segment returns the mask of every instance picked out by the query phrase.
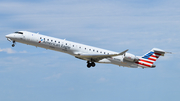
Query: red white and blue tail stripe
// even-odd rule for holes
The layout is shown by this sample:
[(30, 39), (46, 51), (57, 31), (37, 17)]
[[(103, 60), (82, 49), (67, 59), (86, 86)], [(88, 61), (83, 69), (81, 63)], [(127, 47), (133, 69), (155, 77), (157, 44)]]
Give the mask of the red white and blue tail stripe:
[(165, 52), (165, 51), (162, 50), (157, 48), (153, 48), (153, 49), (144, 55), (145, 56), (140, 57), (138, 62), (135, 63), (139, 64), (137, 65), (143, 68), (149, 68), (147, 67), (152, 68), (156, 67), (154, 64), (154, 63), (160, 56), (164, 56)]

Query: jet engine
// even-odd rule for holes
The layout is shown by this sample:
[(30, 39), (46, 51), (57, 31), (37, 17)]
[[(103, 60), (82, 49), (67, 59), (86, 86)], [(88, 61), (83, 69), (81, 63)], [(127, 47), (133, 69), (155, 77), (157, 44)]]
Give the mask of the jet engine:
[(139, 60), (139, 58), (134, 55), (129, 53), (125, 53), (124, 56), (124, 60), (132, 62), (138, 62)]

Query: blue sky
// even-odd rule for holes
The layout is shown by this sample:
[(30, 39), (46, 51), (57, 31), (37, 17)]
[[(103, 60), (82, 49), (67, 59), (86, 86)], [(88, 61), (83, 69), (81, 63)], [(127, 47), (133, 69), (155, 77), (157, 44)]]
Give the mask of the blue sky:
[[(180, 26), (180, 1), (176, 0), (90, 0), (36, 0), (1, 0), (0, 3), (0, 64), (0, 101), (38, 101), (36, 100), (46, 101), (52, 100), (53, 101), (73, 101), (97, 101), (101, 100), (106, 101), (120, 101), (118, 100), (127, 101), (157, 101), (161, 100), (166, 101), (179, 101), (180, 87), (180, 65), (179, 60), (180, 54), (179, 50)], [(173, 52), (173, 54), (168, 54), (164, 57), (161, 57), (155, 64), (158, 66), (154, 69), (136, 69), (120, 67), (113, 65), (99, 64), (94, 68), (87, 69), (86, 65), (86, 61), (79, 60), (69, 55), (62, 53), (17, 43), (15, 48), (11, 48), (11, 43), (6, 40), (5, 35), (20, 30), (25, 30), (64, 39), (98, 47), (118, 52), (124, 51), (125, 49), (129, 49), (129, 52), (138, 55), (142, 55), (151, 49), (155, 47), (168, 51)]]

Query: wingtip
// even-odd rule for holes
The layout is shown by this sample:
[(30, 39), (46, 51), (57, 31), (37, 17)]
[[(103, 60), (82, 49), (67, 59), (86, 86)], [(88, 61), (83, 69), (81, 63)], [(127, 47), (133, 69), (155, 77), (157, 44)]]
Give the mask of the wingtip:
[(126, 49), (125, 52), (129, 51), (129, 49)]

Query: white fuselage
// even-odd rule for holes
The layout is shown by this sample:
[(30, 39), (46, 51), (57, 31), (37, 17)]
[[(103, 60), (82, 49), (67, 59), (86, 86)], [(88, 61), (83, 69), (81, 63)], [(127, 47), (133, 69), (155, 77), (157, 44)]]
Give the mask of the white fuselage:
[[(89, 59), (85, 58), (78, 57), (78, 56), (83, 54), (84, 55), (105, 55), (118, 54), (118, 52), (115, 52), (103, 49), (90, 46), (82, 44), (69, 41), (52, 37), (47, 36), (30, 32), (26, 31), (20, 31), (24, 34), (18, 33), (13, 33), (5, 36), (8, 38), (8, 39), (13, 41), (22, 43), (35, 46), (37, 47), (41, 47), (47, 49), (53, 50), (66, 53), (74, 56), (81, 59), (85, 60), (90, 61)], [(124, 60), (124, 55), (118, 55), (120, 56), (116, 56), (100, 59), (102, 60), (95, 61), (93, 62), (104, 63), (114, 64), (116, 65), (128, 67), (134, 67), (134, 68), (138, 67), (138, 64), (132, 61), (128, 61)], [(132, 55), (133, 54), (127, 53), (125, 54), (130, 55)]]

